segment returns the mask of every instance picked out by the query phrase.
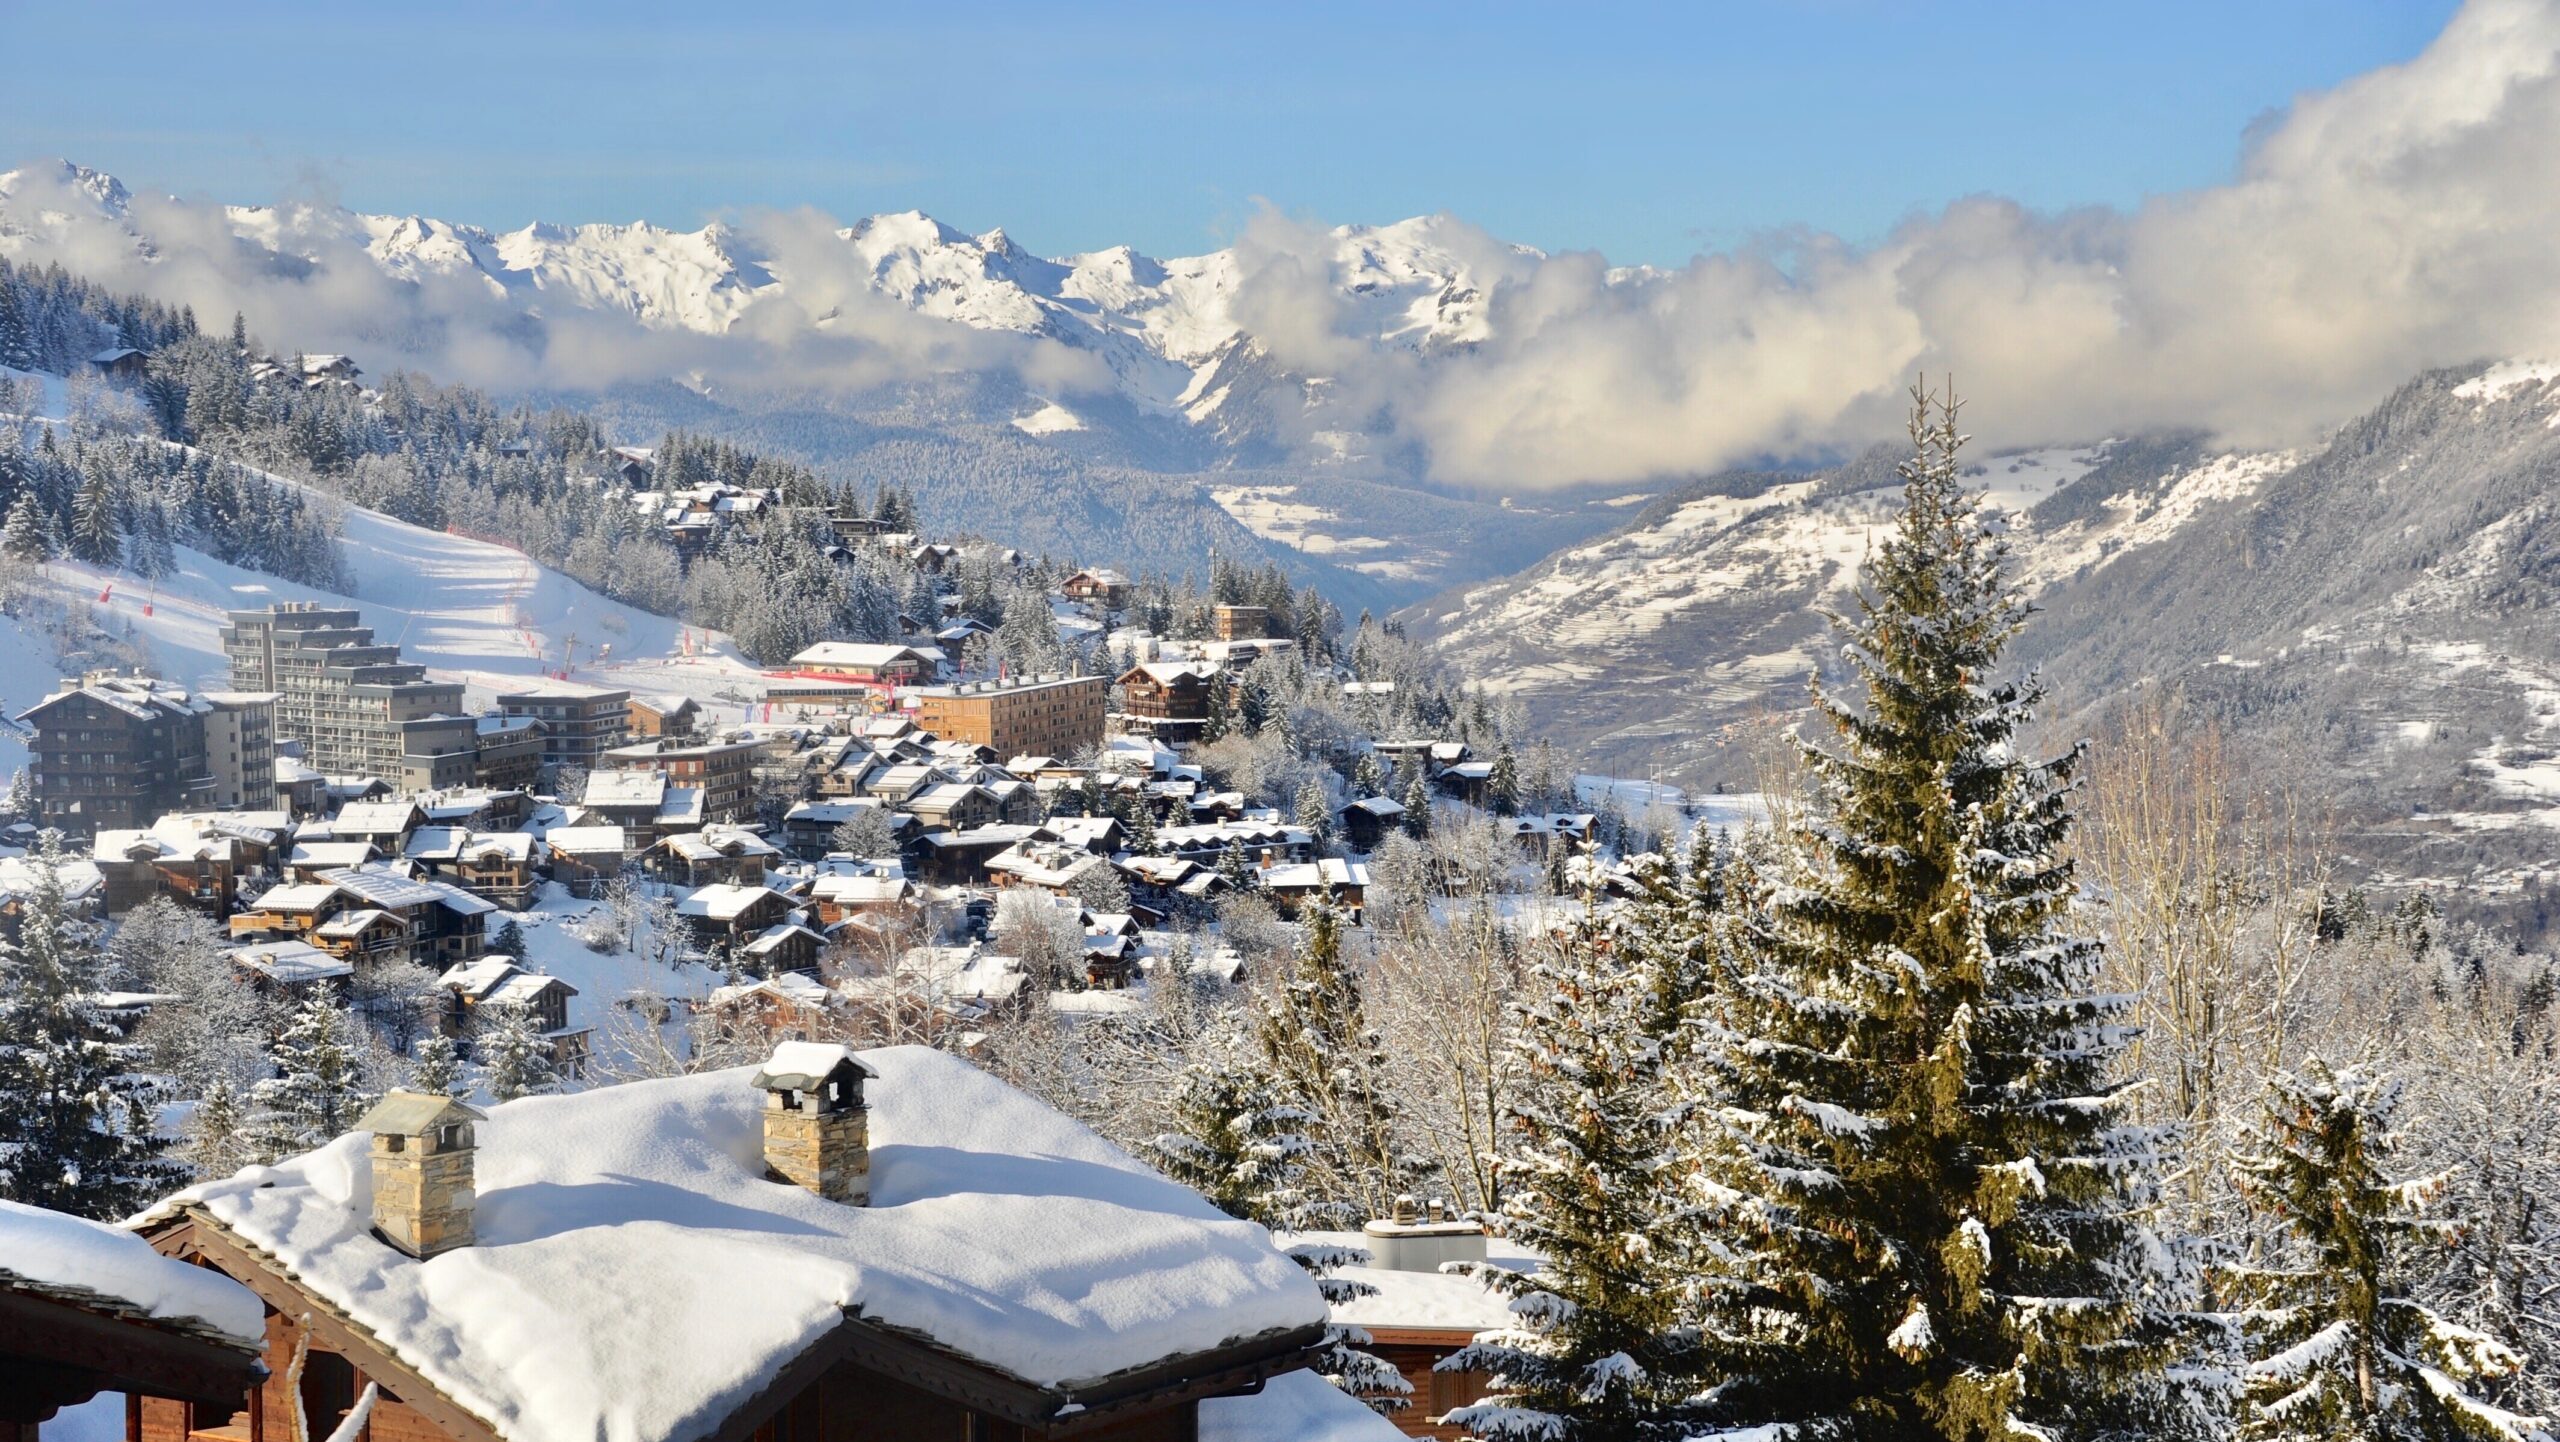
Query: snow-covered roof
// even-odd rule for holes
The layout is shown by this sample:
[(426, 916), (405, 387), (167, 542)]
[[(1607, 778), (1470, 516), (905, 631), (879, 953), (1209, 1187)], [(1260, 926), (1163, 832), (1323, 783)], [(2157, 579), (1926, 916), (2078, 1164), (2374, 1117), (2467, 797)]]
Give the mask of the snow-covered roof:
[(750, 983), (720, 987), (709, 993), (708, 1004), (715, 1008), (731, 1005), (752, 996), (768, 996), (807, 1007), (824, 1008), (839, 1000), (838, 995), (816, 979), (796, 971), (782, 973)]
[(655, 808), (661, 804), (668, 789), (667, 774), (654, 770), (592, 772), (587, 780), (583, 804), (592, 809), (606, 806)]
[(623, 828), (616, 826), (553, 827), (544, 835), (545, 846), (554, 851), (575, 854), (592, 854), (621, 851), (625, 844)]
[(373, 858), (377, 852), (372, 842), (363, 840), (304, 842), (296, 844), (287, 857), (288, 865), (316, 869), (336, 869), (357, 866)]
[(1322, 1323), (1327, 1312), (1311, 1281), (1253, 1224), (1232, 1219), (1044, 1105), (940, 1051), (902, 1046), (860, 1054), (881, 1078), (868, 1087), (872, 1204), (850, 1207), (766, 1178), (759, 1147), (764, 1099), (743, 1068), (505, 1103), (478, 1126), (476, 1243), (420, 1263), (374, 1238), (368, 1207), (370, 1137), (352, 1133), (298, 1159), (189, 1189), (154, 1210), (157, 1220), (191, 1207), (272, 1258), (502, 1438), (652, 1442), (704, 1433), (857, 1309), (864, 1323), (909, 1333), (1036, 1386), (1057, 1387)]
[(1265, 885), (1274, 889), (1294, 890), (1349, 886), (1365, 888), (1369, 883), (1369, 872), (1365, 863), (1332, 858), (1324, 858), (1313, 862), (1275, 865), (1263, 869), (1261, 876)]
[(254, 1293), (220, 1274), (160, 1254), (138, 1235), (106, 1224), (0, 1199), (0, 1286), (19, 1286), (120, 1315), (146, 1319), (258, 1349), (264, 1346), (263, 1305)]
[(734, 920), (743, 915), (763, 897), (782, 895), (762, 885), (743, 885), (728, 883), (716, 883), (697, 888), (677, 903), (678, 915), (724, 921)]
[(258, 910), (281, 912), (309, 912), (324, 906), (339, 895), (339, 888), (326, 881), (273, 887), (261, 894), (253, 904)]
[(1311, 1371), (1302, 1370), (1271, 1378), (1257, 1394), (1206, 1398), (1198, 1406), (1197, 1442), (1399, 1442), (1405, 1435), (1393, 1423)]
[(899, 644), (827, 641), (814, 644), (795, 654), (789, 661), (796, 666), (835, 665), (874, 668), (902, 661), (926, 662), (939, 659), (911, 646)]
[[(1369, 1265), (1338, 1268), (1334, 1275), (1377, 1288), (1376, 1293), (1335, 1305), (1331, 1310), (1335, 1321), (1367, 1327), (1409, 1329), (1437, 1329), (1466, 1334), (1518, 1325), (1506, 1299), (1473, 1278), (1451, 1274), (1394, 1270)], [(1314, 1231), (1276, 1236), (1278, 1245), (1305, 1243), (1369, 1250), (1375, 1245), (1357, 1231)], [(1518, 1271), (1535, 1271), (1540, 1258), (1503, 1238), (1488, 1238), (1486, 1259), (1490, 1264)]]
[(331, 823), (332, 834), (342, 838), (353, 836), (375, 836), (400, 832), (414, 824), (419, 818), (418, 808), (407, 800), (394, 802), (351, 803), (341, 809)]
[(892, 903), (905, 899), (913, 891), (913, 885), (903, 877), (861, 875), (829, 875), (815, 878), (810, 893), (813, 899), (843, 905), (858, 905)]
[(375, 908), (365, 908), (341, 913), (317, 928), (313, 934), (334, 939), (345, 939), (359, 937), (367, 930), (382, 922), (393, 920), (390, 913)]
[(349, 866), (341, 871), (322, 871), (319, 881), (334, 881), (342, 891), (350, 891), (380, 908), (425, 907), (434, 903), (473, 918), (498, 908), (458, 886), (445, 886), (442, 881), (428, 881), (374, 866)]
[(258, 973), (282, 984), (294, 985), (352, 975), (352, 964), (301, 940), (287, 940), (231, 949), (224, 954), (235, 966)]

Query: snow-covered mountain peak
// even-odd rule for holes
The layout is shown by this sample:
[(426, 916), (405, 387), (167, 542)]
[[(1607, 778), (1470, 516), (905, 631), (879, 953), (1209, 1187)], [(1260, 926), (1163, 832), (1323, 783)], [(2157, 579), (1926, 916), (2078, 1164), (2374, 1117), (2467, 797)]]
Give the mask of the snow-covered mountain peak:
[[(970, 235), (917, 209), (866, 216), (832, 232), (841, 256), (825, 253), (826, 240), (778, 221), (713, 222), (688, 232), (648, 222), (565, 224), (542, 220), (499, 232), (414, 213), (372, 215), (308, 200), (224, 209), (231, 232), (256, 247), (328, 268), (332, 254), (356, 251), (393, 278), (419, 285), (476, 280), (501, 301), (555, 320), (568, 306), (627, 316), (653, 328), (724, 334), (758, 301), (791, 299), (811, 327), (847, 312), (845, 286), (857, 286), (933, 320), (1058, 343), (1098, 356), (1135, 412), (1198, 426), (1258, 464), (1291, 457), (1334, 468), (1385, 449), (1362, 438), (1363, 418), (1305, 413), (1353, 405), (1293, 374), (1242, 318), (1272, 256), (1250, 244), (1162, 260), (1124, 244), (1055, 259), (1027, 250), (1000, 225)], [(1498, 287), (1525, 276), (1540, 253), (1501, 243), (1446, 215), (1422, 215), (1379, 226), (1343, 226), (1325, 235), (1313, 257), (1327, 266), (1340, 306), (1331, 328), (1353, 343), (1423, 353), (1485, 340)], [(47, 210), (77, 209), (135, 232), (141, 254), (158, 253), (113, 176), (64, 164)], [(7, 213), (0, 206), (0, 254), (45, 256), (68, 218)], [(312, 344), (355, 344), (323, 334)]]

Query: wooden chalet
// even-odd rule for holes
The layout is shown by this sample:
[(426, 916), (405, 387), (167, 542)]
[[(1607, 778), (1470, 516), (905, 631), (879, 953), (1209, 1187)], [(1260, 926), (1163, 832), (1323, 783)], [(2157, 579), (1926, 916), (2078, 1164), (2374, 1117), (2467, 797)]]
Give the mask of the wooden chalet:
[[(149, 1245), (241, 1283), (264, 1304), (266, 1377), (247, 1400), (143, 1399), (128, 1412), (131, 1442), (272, 1441), (332, 1434), (362, 1407), (361, 1435), (382, 1442), (467, 1442), (605, 1435), (633, 1442), (855, 1442), (878, 1438), (1274, 1442), (1320, 1433), (1332, 1442), (1372, 1442), (1395, 1431), (1304, 1370), (1321, 1354), (1326, 1305), (1261, 1229), (1228, 1221), (1054, 1112), (955, 1057), (918, 1046), (855, 1054), (840, 1046), (785, 1041), (762, 1068), (713, 1072), (476, 1110), (439, 1095), (393, 1091), (365, 1119), (372, 1163), (345, 1192), (346, 1147), (203, 1185), (139, 1219)], [(482, 1247), (474, 1231), (480, 1176), (503, 1177), (507, 1245)], [(528, 1324), (578, 1342), (529, 1356)], [(563, 1288), (545, 1267), (585, 1268), (600, 1285)], [(1090, 1242), (1107, 1225), (1107, 1256)]]

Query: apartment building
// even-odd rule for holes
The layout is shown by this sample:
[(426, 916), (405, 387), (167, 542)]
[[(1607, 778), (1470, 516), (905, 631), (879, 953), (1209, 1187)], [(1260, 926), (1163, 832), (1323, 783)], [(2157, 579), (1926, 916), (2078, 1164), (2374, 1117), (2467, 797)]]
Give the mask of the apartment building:
[(711, 821), (732, 821), (751, 814), (755, 805), (755, 769), (763, 743), (753, 739), (725, 741), (688, 741), (659, 738), (618, 747), (604, 753), (597, 764), (602, 768), (620, 770), (654, 770), (666, 775), (670, 786), (701, 789), (704, 816)]
[(544, 731), (542, 761), (555, 775), (562, 766), (591, 770), (600, 765), (603, 754), (626, 741), (630, 722), (630, 691), (559, 680), (544, 680), (496, 697), (501, 711), (509, 717), (529, 717), (541, 721)]
[(1104, 731), (1108, 684), (1103, 676), (1060, 676), (1048, 675), (918, 689), (914, 693), (916, 726), (936, 737), (990, 747), (1002, 756), (1039, 755), (1068, 758), (1100, 745)]
[(463, 684), (427, 680), (424, 667), (402, 661), (398, 645), (379, 644), (356, 610), (289, 601), (261, 611), (231, 612), (222, 636), (234, 690), (275, 692), (274, 733), (304, 742), (304, 763), (326, 774), (397, 778), (411, 752), (408, 722), (463, 715)]
[(277, 805), (274, 729), (277, 693), (269, 691), (206, 691), (198, 695), (208, 708), (204, 714), (206, 758), (214, 783), (209, 803), (221, 809), (268, 810)]
[(15, 719), (33, 728), (31, 782), (45, 825), (83, 836), (103, 830), (146, 828), (166, 813), (207, 807), (216, 783), (206, 760), (205, 737), (207, 702), (145, 675), (95, 672), (51, 694)]

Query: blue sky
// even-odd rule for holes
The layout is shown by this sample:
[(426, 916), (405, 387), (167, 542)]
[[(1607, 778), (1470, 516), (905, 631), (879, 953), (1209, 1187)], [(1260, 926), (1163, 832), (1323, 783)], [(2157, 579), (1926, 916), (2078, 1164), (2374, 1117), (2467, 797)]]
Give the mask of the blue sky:
[(1221, 245), (1260, 201), (1332, 223), (1449, 210), (1511, 240), (1661, 265), (1799, 223), (1870, 241), (1906, 214), (1988, 191), (2048, 209), (2136, 200), (2227, 178), (2247, 132), (2300, 93), (2418, 53), (2453, 10), (2449, 0), (2155, 0), (2137, 7), (2069, 3), (1505, 4), (1022, 5), (859, 7), (835, 4), (537, 6), (69, 5), (0, 0), (0, 163), (60, 154), (153, 187), (251, 202), (318, 188), (351, 205), (510, 228), (527, 220), (649, 220), (689, 226), (728, 207), (809, 204), (841, 216), (918, 207), (972, 231), (1003, 224), (1026, 247), (1055, 254), (1127, 242), (1161, 255)]

